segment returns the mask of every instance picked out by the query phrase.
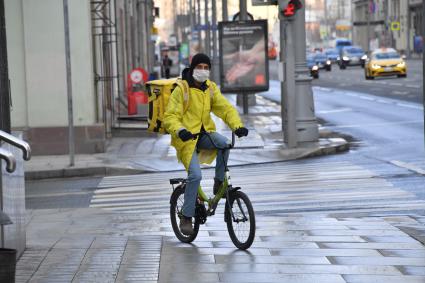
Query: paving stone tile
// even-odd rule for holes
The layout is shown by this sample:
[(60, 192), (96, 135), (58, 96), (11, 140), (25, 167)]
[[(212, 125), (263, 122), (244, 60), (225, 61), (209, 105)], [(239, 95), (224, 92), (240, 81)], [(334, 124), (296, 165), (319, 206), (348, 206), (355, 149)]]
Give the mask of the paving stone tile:
[[(294, 237), (309, 236), (309, 235), (308, 231), (303, 231), (275, 230), (261, 230), (257, 229), (256, 232), (256, 236), (281, 236)], [(226, 231), (221, 231), (223, 232), (217, 231), (210, 231), (209, 234), (214, 237), (215, 236), (228, 236), (228, 232)]]
[(348, 257), (352, 256), (357, 257), (366, 256), (364, 257), (371, 256), (380, 256), (381, 254), (375, 250), (369, 249), (270, 249), (270, 253), (274, 256), (276, 255), (287, 256), (293, 256), (297, 255), (304, 256), (344, 256)]
[(379, 266), (377, 265), (394, 266), (425, 266), (425, 260), (422, 258), (416, 258), (394, 257), (382, 257), (384, 256), (376, 257), (361, 257), (339, 256), (332, 256), (327, 258), (334, 264), (353, 265), (372, 265)]
[[(211, 254), (216, 255), (220, 254), (224, 255), (229, 254), (244, 254), (248, 253), (248, 251), (242, 251), (235, 248), (210, 248), (194, 249), (192, 246), (188, 245), (188, 247), (182, 247), (178, 248), (172, 247), (167, 247), (167, 249), (163, 249), (162, 256), (172, 256), (177, 255), (183, 253), (195, 255), (195, 256), (201, 254)], [(260, 249), (249, 249), (249, 253), (249, 254), (254, 255), (270, 255), (269, 249), (262, 249), (258, 248)]]
[(425, 276), (425, 269), (424, 267), (412, 266), (402, 266), (398, 267), (401, 272), (406, 275), (412, 275), (421, 276)]
[(383, 230), (373, 229), (369, 229), (367, 230), (311, 230), (310, 229), (309, 234), (315, 236), (327, 236), (325, 235), (332, 236), (392, 236), (390, 237), (396, 236), (400, 236), (402, 237), (406, 235), (406, 234), (398, 230)]
[(332, 248), (336, 249), (340, 248), (345, 249), (379, 249), (406, 250), (414, 250), (423, 249), (425, 253), (425, 249), (421, 244), (417, 243), (318, 243), (318, 246), (322, 248)]
[[(203, 263), (213, 263), (215, 262), (214, 255), (210, 254), (201, 254), (194, 256), (191, 254), (176, 254), (172, 256), (172, 257), (163, 255), (165, 256), (163, 257), (165, 261), (166, 262), (175, 262), (194, 263), (198, 263), (196, 262)], [(162, 260), (161, 258), (161, 264), (163, 261), (163, 258)]]
[[(315, 248), (319, 248), (318, 244), (317, 244), (313, 242), (285, 242), (275, 241), (277, 242), (269, 241), (265, 242), (261, 241), (254, 241), (254, 242), (251, 247), (252, 248), (273, 248), (277, 247), (281, 248), (290, 249), (309, 248), (311, 249)], [(213, 242), (214, 247), (219, 248), (231, 248), (235, 245), (231, 242)]]
[(261, 241), (277, 241), (298, 242), (345, 242), (343, 243), (352, 242), (366, 242), (368, 241), (359, 236), (310, 236), (292, 237), (280, 236), (282, 237), (274, 236), (262, 236), (260, 237)]
[(423, 258), (425, 262), (425, 247), (421, 248), (423, 249), (411, 250), (402, 250), (404, 249), (396, 250), (379, 250), (379, 252), (385, 256), (392, 257), (390, 256), (399, 257), (403, 257), (416, 258), (414, 257)]
[(116, 277), (118, 272), (114, 272), (106, 271), (108, 272), (86, 271), (81, 271), (76, 274), (74, 279), (73, 282), (115, 282)]
[(249, 263), (213, 264), (206, 263), (200, 264), (190, 264), (178, 263), (168, 264), (162, 268), (161, 272), (172, 272), (180, 269), (205, 273), (266, 273), (273, 274), (271, 273), (284, 274), (368, 274), (391, 275), (401, 275), (401, 272), (397, 268), (390, 266), (360, 266), (332, 265), (329, 264), (325, 265), (301, 265), (293, 264), (285, 265), (273, 263)]
[(425, 277), (423, 276), (390, 276), (370, 275), (345, 275), (343, 276), (347, 283), (373, 283), (379, 282), (392, 283), (421, 283), (425, 282)]
[(135, 281), (139, 282), (152, 281), (157, 282), (159, 275), (158, 273), (140, 273), (142, 272), (136, 273), (120, 272), (117, 277), (116, 280), (116, 282), (120, 282)]
[(64, 275), (58, 276), (52, 275), (48, 275), (46, 276), (36, 276), (32, 277), (29, 281), (29, 283), (56, 283), (67, 282), (71, 282), (73, 278), (73, 275)]
[(262, 256), (240, 255), (215, 255), (215, 262), (219, 264), (223, 263), (224, 264), (228, 264), (251, 263), (265, 263), (288, 264), (331, 264), (326, 257), (322, 257), (316, 256), (318, 257), (304, 256)]
[(219, 276), (217, 273), (205, 273), (201, 274), (196, 272), (197, 271), (191, 272), (193, 273), (187, 272), (183, 273), (174, 271), (169, 273), (161, 272), (161, 273), (159, 277), (158, 283), (162, 283), (183, 282), (195, 282), (199, 283), (210, 282), (218, 282), (220, 281)]
[[(215, 242), (209, 241), (211, 242), (206, 241), (204, 242), (195, 242), (191, 243), (192, 246), (196, 248), (208, 248), (219, 247), (214, 244), (220, 242)], [(187, 243), (177, 242), (173, 242), (173, 246), (178, 247), (186, 247), (187, 245)]]
[(275, 282), (308, 283), (322, 283), (345, 283), (344, 279), (339, 275), (304, 274), (280, 274), (258, 273), (220, 273), (220, 280), (226, 282)]
[[(338, 225), (334, 223), (327, 225), (321, 225), (317, 224), (309, 225), (301, 225), (303, 224), (297, 225), (292, 225), (273, 223), (274, 224), (268, 223), (264, 223), (266, 224), (258, 225), (258, 223), (256, 229), (260, 230), (273, 231), (271, 230), (284, 231), (299, 231), (320, 230), (349, 230), (351, 229), (347, 226), (343, 225)], [(387, 224), (387, 226), (393, 228), (391, 229), (396, 229), (391, 226)]]
[(95, 237), (93, 236), (80, 236), (76, 237), (64, 237), (59, 240), (54, 246), (54, 248), (62, 249), (64, 248), (73, 249), (71, 248), (80, 249), (88, 249), (91, 245)]
[(390, 243), (418, 243), (416, 240), (404, 234), (406, 236), (363, 236), (362, 238), (366, 240), (367, 242), (371, 242)]
[(374, 229), (383, 230), (388, 230), (392, 231), (394, 230), (398, 231), (399, 229), (387, 223), (379, 223), (381, 224), (371, 225), (360, 225), (362, 224), (356, 225), (347, 225), (346, 227), (352, 230), (376, 230)]

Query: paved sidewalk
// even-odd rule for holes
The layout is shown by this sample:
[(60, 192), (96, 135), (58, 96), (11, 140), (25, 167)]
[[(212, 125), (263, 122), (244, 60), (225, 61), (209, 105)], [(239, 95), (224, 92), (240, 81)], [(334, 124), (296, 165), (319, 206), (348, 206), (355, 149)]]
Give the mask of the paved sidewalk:
[(285, 215), (275, 216), (258, 215), (257, 220), (257, 235), (252, 247), (247, 251), (238, 251), (228, 238), (222, 214), (215, 215), (203, 226), (196, 240), (191, 244), (180, 243), (173, 234), (167, 213), (146, 215), (112, 212), (100, 209), (89, 208), (81, 209), (32, 210), (28, 227), (28, 248), (17, 264), (16, 282), (97, 282), (102, 283), (117, 282), (292, 282), (318, 283), (345, 282), (395, 282), (425, 282), (425, 247), (410, 237), (394, 225), (424, 225), (425, 217), (415, 219), (407, 216), (393, 217), (339, 218), (320, 216)]
[[(183, 166), (176, 161), (175, 151), (170, 145), (170, 136), (152, 134), (140, 129), (134, 129), (131, 137), (115, 137), (108, 141), (107, 152), (99, 154), (79, 154), (75, 156), (75, 166), (69, 167), (69, 155), (49, 156), (34, 156), (29, 162), (25, 162), (26, 179), (57, 178), (79, 176), (106, 175), (135, 174), (149, 172), (183, 170)], [(241, 116), (250, 131), (248, 138), (237, 139), (235, 148), (230, 155), (229, 165), (243, 165), (255, 163), (262, 163), (275, 162), (296, 159), (312, 156), (330, 154), (348, 150), (348, 144), (343, 138), (333, 137), (330, 132), (320, 131), (320, 138), (318, 142), (308, 142), (300, 143), (296, 149), (288, 149), (283, 142), (283, 136), (281, 128), (281, 119), (280, 106), (258, 95), (256, 105), (249, 108), (250, 114)], [(221, 120), (216, 119), (217, 130), (230, 138), (231, 133)], [(229, 95), (229, 99), (235, 104), (236, 95)], [(243, 111), (238, 106), (240, 114)], [(139, 132), (139, 136), (134, 135)]]

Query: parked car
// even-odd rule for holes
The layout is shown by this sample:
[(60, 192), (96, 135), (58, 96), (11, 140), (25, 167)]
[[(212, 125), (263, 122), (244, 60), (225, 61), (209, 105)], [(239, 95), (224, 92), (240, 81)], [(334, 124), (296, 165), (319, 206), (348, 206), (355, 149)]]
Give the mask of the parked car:
[(325, 50), (325, 53), (329, 61), (330, 59), (331, 63), (336, 63), (338, 60), (339, 54), (337, 49), (335, 48), (329, 48)]
[(403, 58), (395, 49), (391, 48), (381, 48), (372, 52), (370, 58), (367, 62), (365, 66), (365, 76), (366, 80), (373, 79), (376, 77), (383, 76), (391, 76), (396, 75), (399, 77), (407, 77), (407, 65)]
[(317, 52), (315, 53), (314, 54), (314, 60), (317, 66), (322, 69), (326, 69), (326, 71), (331, 71), (331, 62), (328, 58), (325, 53)]
[(367, 56), (365, 52), (361, 47), (355, 46), (348, 46), (343, 48), (342, 47), (339, 58), (338, 62), (340, 69), (344, 69), (348, 66), (355, 66), (359, 65), (363, 67), (367, 58)]
[(340, 53), (342, 49), (343, 48), (348, 46), (352, 46), (352, 41), (348, 39), (342, 38), (338, 39), (336, 39), (335, 44), (335, 48), (337, 49), (338, 53)]
[(307, 67), (309, 68), (310, 72), (310, 76), (311, 76), (316, 79), (320, 78), (319, 77), (319, 67), (316, 65), (314, 57), (314, 54), (307, 54)]

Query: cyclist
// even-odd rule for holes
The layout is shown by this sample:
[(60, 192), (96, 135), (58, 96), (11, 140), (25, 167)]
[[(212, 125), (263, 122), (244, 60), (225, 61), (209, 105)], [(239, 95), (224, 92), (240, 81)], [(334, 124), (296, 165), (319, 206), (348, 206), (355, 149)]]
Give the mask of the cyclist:
[[(243, 124), (237, 111), (221, 93), (216, 84), (209, 80), (211, 66), (210, 59), (207, 55), (199, 53), (192, 57), (190, 67), (182, 71), (182, 79), (187, 81), (190, 89), (187, 111), (184, 111), (184, 95), (181, 89), (177, 87), (172, 93), (164, 117), (164, 127), (171, 135), (171, 143), (177, 151), (177, 157), (184, 165), (188, 173), (183, 206), (183, 216), (180, 222), (180, 229), (183, 234), (189, 235), (193, 234), (192, 218), (195, 214), (195, 208), (198, 188), (202, 179), (200, 163), (210, 164), (217, 156), (213, 191), (217, 193), (224, 180), (224, 165), (229, 155), (229, 150), (217, 151), (209, 138), (219, 147), (224, 147), (228, 144), (227, 139), (216, 131), (216, 127), (211, 117), (211, 112), (223, 120), (235, 133), (239, 137), (248, 136), (248, 129)], [(208, 132), (210, 137), (203, 135), (195, 136), (194, 133), (201, 133)]]

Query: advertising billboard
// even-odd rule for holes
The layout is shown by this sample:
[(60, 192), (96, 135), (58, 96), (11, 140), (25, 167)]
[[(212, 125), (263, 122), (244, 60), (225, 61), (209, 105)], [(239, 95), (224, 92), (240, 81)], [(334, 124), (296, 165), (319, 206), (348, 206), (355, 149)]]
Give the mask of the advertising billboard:
[(224, 93), (249, 93), (261, 91), (265, 91), (269, 89), (269, 74), (267, 54), (268, 35), (267, 28), (267, 20), (257, 20), (255, 21), (233, 22), (220, 22), (218, 27), (219, 31), (220, 59), (220, 79), (221, 91)]

